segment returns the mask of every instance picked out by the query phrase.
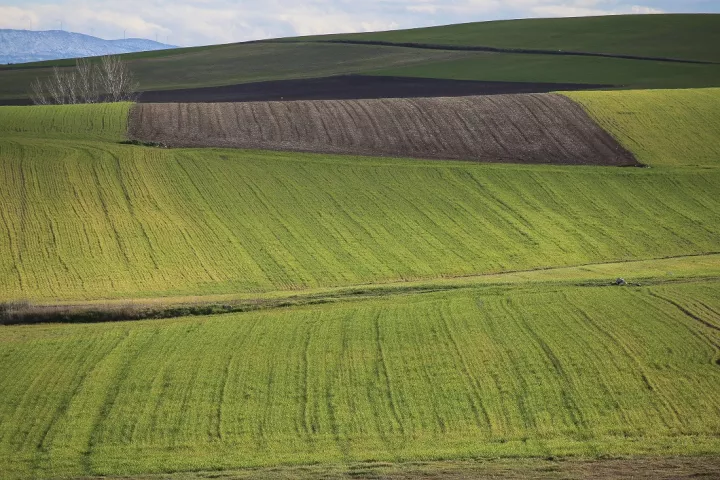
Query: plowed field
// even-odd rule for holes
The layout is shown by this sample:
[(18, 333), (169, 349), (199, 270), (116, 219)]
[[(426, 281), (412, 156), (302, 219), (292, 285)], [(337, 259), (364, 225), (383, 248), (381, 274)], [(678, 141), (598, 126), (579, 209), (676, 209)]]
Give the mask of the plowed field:
[(634, 157), (596, 124), (576, 103), (560, 95), (531, 94), (442, 98), (226, 103), (216, 104), (146, 104), (134, 106), (130, 118), (130, 138), (180, 147), (209, 146), (370, 155), (472, 160), (491, 162), (547, 164), (639, 165)]

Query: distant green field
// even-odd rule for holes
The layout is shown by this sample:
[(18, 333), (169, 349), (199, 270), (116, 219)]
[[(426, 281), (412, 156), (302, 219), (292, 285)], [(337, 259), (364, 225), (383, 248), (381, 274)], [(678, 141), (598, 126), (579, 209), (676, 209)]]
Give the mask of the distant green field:
[(645, 88), (699, 88), (720, 86), (720, 65), (705, 65), (590, 57), (510, 54), (487, 54), (477, 53), (469, 56), (452, 59), (442, 59), (411, 65), (384, 67), (366, 73), (381, 76), (401, 76), (431, 78), (439, 77), (460, 80), (502, 81), (599, 84), (638, 89)]
[(347, 34), (303, 37), (304, 40), (335, 39), (371, 40), (453, 45), (487, 46), (505, 48), (559, 50), (617, 54), (720, 62), (720, 14), (665, 14), (661, 15), (631, 15), (567, 18), (529, 19), (471, 23), (434, 27), (371, 33)]
[(689, 165), (720, 166), (720, 93), (720, 89), (699, 90), (665, 90), (598, 92), (571, 92), (564, 94), (582, 104), (593, 118), (606, 130), (616, 137), (621, 144), (633, 152), (640, 161), (652, 165)]
[[(342, 74), (400, 75), (451, 79), (606, 84), (637, 88), (675, 88), (720, 87), (720, 65), (702, 65), (586, 57), (563, 57), (544, 55), (494, 54), (381, 46), (322, 44), (316, 40), (351, 39), (524, 48), (614, 53), (720, 62), (720, 54), (715, 46), (720, 43), (720, 15), (643, 15), (582, 18), (542, 19), (476, 23), (378, 33), (291, 38), (274, 41), (175, 49), (126, 55), (143, 91), (228, 85), (259, 81), (317, 77)], [(32, 79), (49, 75), (53, 65), (70, 66), (73, 61), (62, 60), (28, 65), (0, 66), (0, 99), (25, 98)]]
[[(430, 278), (720, 251), (720, 171), (697, 172), (692, 169), (614, 169), (595, 167), (497, 165), (212, 149), (162, 149), (98, 141), (94, 135), (64, 139), (53, 134), (43, 139), (26, 120), (23, 134), (3, 125), (0, 146), (0, 251), (0, 299), (65, 299), (257, 292)], [(73, 131), (105, 107), (87, 107), (91, 115), (82, 115), (83, 107), (1, 108), (4, 117), (30, 112), (44, 125), (68, 123)], [(112, 109), (111, 118), (123, 118), (121, 105)]]
[(719, 283), (703, 282), (638, 288), (607, 287), (495, 288), (398, 297), (336, 305), (256, 313), (111, 324), (3, 327), (0, 334), (0, 392), (0, 468), (5, 479), (78, 475), (113, 475), (285, 464), (337, 464), (354, 461), (395, 461), (490, 457), (517, 457), (709, 454), (720, 452), (719, 334), (708, 325), (720, 325)]

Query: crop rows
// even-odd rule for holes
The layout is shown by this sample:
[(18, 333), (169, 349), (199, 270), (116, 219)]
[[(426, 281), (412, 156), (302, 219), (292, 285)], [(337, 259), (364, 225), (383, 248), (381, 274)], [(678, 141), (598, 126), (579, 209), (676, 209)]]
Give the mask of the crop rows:
[(719, 173), (674, 172), (567, 167), (539, 168), (343, 158), (213, 150), (167, 150), (87, 142), (37, 141), (18, 137), (0, 142), (0, 251), (0, 297), (29, 299), (123, 297), (163, 294), (189, 294), (279, 290), (461, 275), (719, 251)]
[(341, 100), (276, 102), (164, 104), (140, 104), (133, 107), (129, 129), (130, 138), (148, 142), (157, 142), (172, 146), (216, 146), (333, 153), (474, 160), (489, 162), (627, 165), (638, 165), (633, 156), (594, 123), (577, 104), (562, 96), (533, 94), (438, 98)]
[[(0, 468), (9, 477), (33, 474), (117, 474), (296, 463), (504, 456), (700, 453), (717, 450), (720, 427), (720, 370), (714, 362), (720, 351), (709, 326), (684, 312), (684, 295), (700, 294), (709, 308), (718, 311), (717, 282), (642, 289), (597, 287), (540, 289), (488, 289), (399, 297), (328, 306), (161, 321), (3, 328), (0, 338), (0, 392)], [(673, 296), (677, 305), (658, 297)]]

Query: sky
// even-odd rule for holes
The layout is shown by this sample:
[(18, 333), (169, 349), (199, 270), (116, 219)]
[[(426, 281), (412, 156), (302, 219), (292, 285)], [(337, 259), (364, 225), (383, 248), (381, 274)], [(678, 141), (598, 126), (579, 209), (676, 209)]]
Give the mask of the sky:
[(202, 45), (311, 34), (373, 31), (491, 20), (519, 18), (580, 16), (636, 13), (641, 14), (664, 13), (720, 13), (720, 0), (235, 0), (0, 0), (0, 28), (47, 30), (63, 29), (108, 39), (141, 37), (181, 46)]

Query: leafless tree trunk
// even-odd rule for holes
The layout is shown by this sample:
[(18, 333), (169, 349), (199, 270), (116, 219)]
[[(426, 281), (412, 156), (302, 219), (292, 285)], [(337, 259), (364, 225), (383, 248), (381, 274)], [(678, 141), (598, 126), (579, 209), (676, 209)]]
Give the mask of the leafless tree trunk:
[(63, 75), (57, 67), (53, 67), (53, 76), (47, 81), (47, 89), (52, 99), (52, 103), (57, 104), (62, 104), (66, 103), (65, 83), (63, 79)]
[(38, 77), (31, 84), (30, 98), (35, 105), (46, 105), (50, 103), (46, 95), (44, 86)]
[(79, 103), (97, 103), (99, 100), (99, 94), (97, 82), (97, 67), (92, 64), (88, 59), (78, 59), (76, 62), (76, 69), (79, 97)]

